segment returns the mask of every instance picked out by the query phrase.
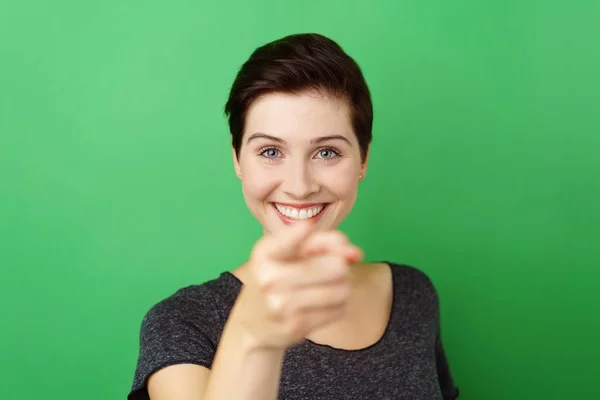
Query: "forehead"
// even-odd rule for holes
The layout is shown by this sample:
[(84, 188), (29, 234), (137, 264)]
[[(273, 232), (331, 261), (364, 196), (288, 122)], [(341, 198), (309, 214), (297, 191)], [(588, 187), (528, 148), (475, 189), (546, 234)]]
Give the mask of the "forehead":
[(310, 138), (328, 135), (343, 135), (350, 139), (354, 136), (351, 123), (350, 110), (346, 102), (317, 93), (308, 92), (299, 94), (273, 93), (262, 96), (253, 102), (247, 112), (245, 128), (245, 135), (259, 132), (284, 138)]

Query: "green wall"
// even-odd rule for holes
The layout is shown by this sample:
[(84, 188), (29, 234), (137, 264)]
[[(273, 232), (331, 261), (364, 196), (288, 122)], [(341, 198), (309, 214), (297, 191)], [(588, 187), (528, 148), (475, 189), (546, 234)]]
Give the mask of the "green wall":
[(416, 265), (430, 275), (441, 294), (444, 341), (463, 399), (588, 399), (598, 395), (600, 376), (600, 1), (439, 1), (429, 0), (385, 1), (114, 1), (4, 1), (0, 6), (0, 303), (2, 318), (0, 348), (0, 399), (124, 399), (132, 379), (140, 322), (148, 307), (180, 287), (204, 281), (242, 262), (261, 231), (246, 209), (231, 165), (227, 126), (221, 110), (236, 70), (255, 47), (291, 32), (316, 31), (333, 37), (360, 62), (372, 90), (376, 113), (369, 177), (362, 185), (356, 209), (343, 228), (371, 260), (392, 260)]

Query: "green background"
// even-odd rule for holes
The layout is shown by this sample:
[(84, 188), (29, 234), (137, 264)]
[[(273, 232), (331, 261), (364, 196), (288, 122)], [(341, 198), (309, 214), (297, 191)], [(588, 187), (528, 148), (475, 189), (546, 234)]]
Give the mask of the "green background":
[(0, 399), (125, 399), (136, 362), (140, 322), (150, 306), (179, 288), (204, 281), (243, 262), (261, 230), (246, 208), (231, 163), (228, 133), (222, 108), (235, 73), (254, 47), (292, 32), (321, 32), (337, 40), (361, 65), (372, 90), (375, 109), (374, 140), (369, 171), (354, 212), (342, 228), (374, 260), (391, 260), (415, 265), (428, 273), (441, 293), (444, 342), (463, 399), (589, 399), (599, 395), (600, 373), (600, 1), (431, 1), (146, 1), (3, 1), (0, 7), (0, 300), (2, 321), (0, 347)]

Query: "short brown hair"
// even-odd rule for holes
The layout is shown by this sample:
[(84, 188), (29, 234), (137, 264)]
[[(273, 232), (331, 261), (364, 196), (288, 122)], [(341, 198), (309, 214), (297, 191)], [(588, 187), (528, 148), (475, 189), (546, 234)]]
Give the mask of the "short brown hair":
[(360, 146), (362, 158), (365, 159), (372, 137), (373, 108), (369, 89), (359, 66), (336, 42), (320, 34), (307, 33), (290, 35), (266, 44), (256, 49), (242, 66), (233, 83), (225, 108), (232, 140), (232, 145), (237, 155), (241, 147), (247, 110), (258, 97), (272, 92), (299, 93), (309, 90), (315, 90), (335, 97), (346, 102), (350, 106), (352, 125)]

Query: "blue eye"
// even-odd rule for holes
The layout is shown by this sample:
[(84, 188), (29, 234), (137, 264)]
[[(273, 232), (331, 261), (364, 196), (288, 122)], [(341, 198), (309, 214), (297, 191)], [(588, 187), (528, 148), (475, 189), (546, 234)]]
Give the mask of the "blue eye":
[(322, 149), (317, 153), (319, 158), (326, 160), (331, 160), (339, 156), (341, 154), (340, 153), (331, 148), (324, 148), (326, 149)]
[(278, 149), (271, 147), (270, 148), (266, 148), (260, 151), (259, 154), (260, 155), (266, 158), (270, 159), (274, 159), (279, 157), (280, 156), (280, 152)]

